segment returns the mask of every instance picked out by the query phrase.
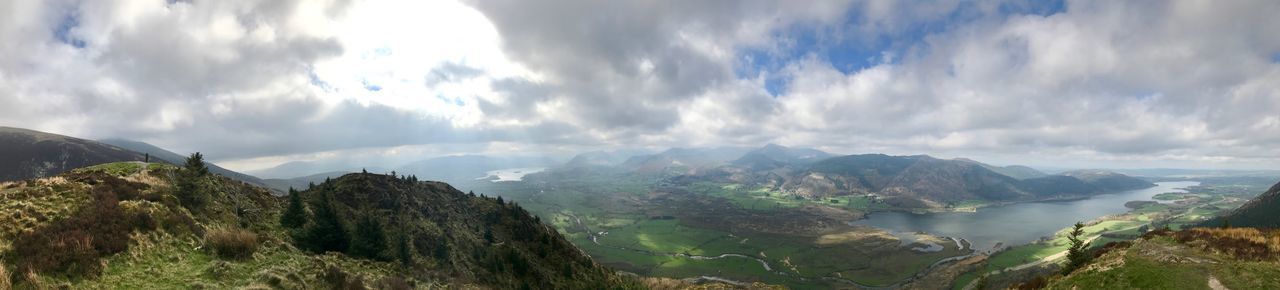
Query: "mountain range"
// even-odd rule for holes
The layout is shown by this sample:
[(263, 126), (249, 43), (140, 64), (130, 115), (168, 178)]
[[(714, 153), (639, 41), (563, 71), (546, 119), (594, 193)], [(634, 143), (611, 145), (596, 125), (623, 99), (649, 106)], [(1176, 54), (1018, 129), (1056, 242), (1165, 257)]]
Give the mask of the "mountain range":
[(1102, 193), (1150, 187), (1155, 185), (1140, 179), (1112, 172), (1094, 170), (1071, 172), (1060, 175), (1049, 175), (1024, 166), (1011, 166), (999, 167), (965, 159), (938, 159), (926, 155), (898, 156), (871, 154), (836, 156), (812, 149), (794, 149), (776, 145), (769, 145), (746, 153), (727, 165), (689, 175), (706, 179), (759, 185), (802, 197), (811, 198), (851, 195), (870, 195), (892, 206), (907, 208), (941, 208), (967, 201), (1018, 201), (1073, 198)]
[(0, 165), (0, 181), (21, 180), (25, 179), (52, 176), (72, 169), (109, 162), (130, 161), (143, 161), (145, 157), (143, 154), (118, 147), (94, 141), (25, 129), (6, 127), (0, 127)]

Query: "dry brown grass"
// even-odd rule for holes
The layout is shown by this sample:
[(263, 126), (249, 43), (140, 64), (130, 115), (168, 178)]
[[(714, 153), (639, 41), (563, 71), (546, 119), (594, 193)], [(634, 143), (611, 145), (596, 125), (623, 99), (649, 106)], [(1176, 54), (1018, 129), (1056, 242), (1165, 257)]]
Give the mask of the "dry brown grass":
[(0, 289), (12, 289), (12, 284), (10, 280), (9, 275), (4, 265), (5, 264), (0, 264)]
[(224, 258), (235, 259), (241, 259), (251, 257), (258, 247), (259, 243), (259, 239), (257, 234), (247, 230), (238, 228), (216, 228), (209, 231), (205, 237), (206, 245), (212, 248), (217, 255)]
[(1238, 258), (1256, 260), (1266, 260), (1280, 258), (1280, 231), (1274, 230), (1261, 230), (1254, 228), (1196, 228), (1169, 234), (1175, 239), (1182, 243), (1232, 255)]

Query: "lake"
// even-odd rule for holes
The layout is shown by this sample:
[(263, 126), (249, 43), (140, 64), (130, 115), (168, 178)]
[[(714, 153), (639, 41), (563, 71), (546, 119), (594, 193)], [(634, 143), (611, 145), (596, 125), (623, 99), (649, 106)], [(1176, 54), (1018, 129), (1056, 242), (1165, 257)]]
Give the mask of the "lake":
[(493, 178), (491, 182), (516, 181), (520, 181), (525, 175), (538, 172), (545, 170), (545, 168), (539, 167), (533, 167), (529, 168), (514, 168), (495, 170), (486, 172), (486, 176), (476, 179), (486, 179)]
[(1041, 237), (1050, 235), (1079, 221), (1088, 221), (1102, 216), (1123, 213), (1129, 211), (1124, 205), (1127, 201), (1142, 200), (1151, 200), (1154, 195), (1167, 192), (1185, 192), (1182, 188), (1198, 185), (1200, 182), (1161, 182), (1150, 188), (1098, 195), (1083, 200), (1020, 203), (1008, 205), (981, 208), (974, 212), (956, 212), (919, 214), (903, 212), (884, 212), (872, 214), (851, 224), (871, 226), (891, 231), (896, 235), (907, 233), (924, 232), (940, 236), (963, 238), (969, 241), (976, 250), (985, 251), (1002, 242), (1006, 246), (1026, 244), (1037, 240)]

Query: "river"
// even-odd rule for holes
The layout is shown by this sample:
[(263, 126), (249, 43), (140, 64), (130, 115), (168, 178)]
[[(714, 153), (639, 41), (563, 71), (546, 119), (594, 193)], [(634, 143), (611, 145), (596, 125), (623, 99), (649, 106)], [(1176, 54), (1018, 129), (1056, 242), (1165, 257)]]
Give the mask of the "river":
[(940, 236), (957, 237), (967, 239), (976, 250), (985, 251), (1000, 243), (1006, 246), (1026, 244), (1052, 234), (1078, 221), (1088, 221), (1102, 216), (1123, 213), (1130, 210), (1123, 205), (1128, 201), (1141, 200), (1151, 200), (1154, 195), (1167, 192), (1186, 192), (1182, 188), (1198, 185), (1199, 181), (1183, 182), (1160, 182), (1154, 187), (1093, 196), (1086, 199), (1067, 201), (1033, 202), (981, 208), (974, 212), (955, 212), (918, 214), (902, 212), (882, 212), (872, 214), (851, 224), (871, 226), (891, 231), (896, 234), (922, 232)]

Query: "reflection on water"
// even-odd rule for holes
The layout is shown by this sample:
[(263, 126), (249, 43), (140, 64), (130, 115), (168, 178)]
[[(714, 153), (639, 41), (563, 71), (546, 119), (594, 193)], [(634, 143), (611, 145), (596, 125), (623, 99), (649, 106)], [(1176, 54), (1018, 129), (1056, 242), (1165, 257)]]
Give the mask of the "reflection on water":
[(487, 179), (493, 182), (510, 181), (520, 181), (525, 175), (538, 172), (545, 170), (543, 167), (532, 167), (530, 168), (514, 168), (495, 170), (486, 172), (487, 175), (483, 177), (477, 178), (477, 180), (483, 180)]
[(1130, 210), (1123, 205), (1128, 201), (1149, 200), (1156, 194), (1168, 192), (1185, 192), (1182, 188), (1196, 185), (1200, 182), (1159, 182), (1156, 187), (1094, 196), (1084, 200), (1023, 203), (979, 209), (977, 212), (958, 212), (917, 214), (901, 212), (886, 212), (871, 214), (865, 219), (856, 221), (851, 224), (871, 226), (899, 233), (925, 232), (936, 235), (968, 239), (975, 250), (989, 250), (998, 243), (1006, 245), (1018, 245), (1032, 242), (1044, 236), (1048, 236), (1078, 221), (1087, 221), (1106, 215), (1125, 213)]

